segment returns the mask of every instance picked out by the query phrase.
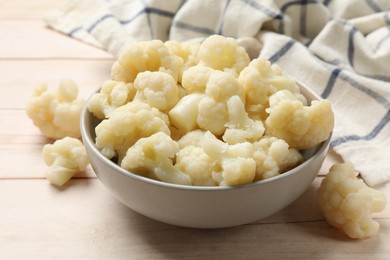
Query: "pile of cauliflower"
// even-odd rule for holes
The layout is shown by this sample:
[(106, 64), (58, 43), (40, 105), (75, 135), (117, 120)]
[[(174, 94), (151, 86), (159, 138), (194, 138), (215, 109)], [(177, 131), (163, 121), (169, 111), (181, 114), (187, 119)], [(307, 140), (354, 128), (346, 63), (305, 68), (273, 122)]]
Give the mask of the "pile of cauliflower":
[(128, 45), (121, 52), (111, 71), (112, 78), (104, 83), (100, 91), (92, 96), (87, 105), (89, 111), (101, 121), (96, 127), (96, 146), (104, 156), (111, 159), (127, 170), (143, 176), (175, 184), (206, 186), (226, 186), (246, 184), (276, 176), (300, 163), (303, 158), (299, 150), (311, 149), (328, 138), (334, 126), (333, 113), (329, 102), (325, 100), (317, 101), (308, 104), (295, 81), (283, 73), (281, 68), (264, 59), (255, 59), (251, 61), (245, 49), (237, 44), (236, 39), (215, 35), (205, 39), (202, 43), (194, 42), (181, 43), (173, 41), (163, 42), (159, 40), (140, 42)]

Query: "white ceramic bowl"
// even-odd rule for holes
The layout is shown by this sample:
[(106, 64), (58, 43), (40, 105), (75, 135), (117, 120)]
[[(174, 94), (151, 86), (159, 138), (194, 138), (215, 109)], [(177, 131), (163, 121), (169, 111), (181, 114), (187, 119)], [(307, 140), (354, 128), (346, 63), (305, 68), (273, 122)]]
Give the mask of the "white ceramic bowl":
[[(206, 187), (175, 185), (158, 181), (143, 177), (125, 170), (102, 155), (94, 144), (95, 133), (94, 128), (99, 121), (85, 108), (81, 120), (81, 133), (91, 164), (97, 176), (104, 185), (117, 199), (130, 208), (147, 217), (170, 224), (187, 227), (200, 228), (215, 228), (228, 227), (251, 223), (276, 213), (297, 199), (310, 185), (320, 169), (329, 147), (330, 138), (314, 149), (305, 152), (305, 161), (297, 167), (278, 176), (251, 184), (233, 187)], [(309, 101), (320, 98), (312, 90), (300, 84), (302, 92)]]

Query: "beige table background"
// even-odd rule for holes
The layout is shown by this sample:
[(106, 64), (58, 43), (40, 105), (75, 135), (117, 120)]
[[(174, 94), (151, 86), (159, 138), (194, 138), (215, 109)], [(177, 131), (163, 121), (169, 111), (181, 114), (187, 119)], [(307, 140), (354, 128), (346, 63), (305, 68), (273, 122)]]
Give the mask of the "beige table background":
[[(44, 13), (58, 6), (59, 0), (0, 0), (0, 191), (0, 259), (193, 259), (390, 259), (390, 206), (382, 212), (374, 215), (381, 225), (380, 233), (375, 237), (361, 241), (351, 240), (327, 224), (318, 207), (315, 195), (319, 184), (331, 163), (341, 160), (331, 151), (319, 175), (304, 195), (287, 208), (272, 216), (255, 223), (233, 228), (212, 230), (187, 229), (163, 224), (144, 217), (127, 208), (114, 199), (98, 180), (91, 169), (75, 178), (63, 189), (54, 188), (44, 179), (45, 166), (40, 156), (42, 146), (50, 141), (42, 136), (27, 117), (24, 108), (33, 86), (40, 82), (44, 82), (54, 89), (62, 77), (71, 77), (80, 87), (80, 95), (86, 98), (104, 81), (110, 77), (109, 73), (113, 58), (109, 54), (48, 29), (41, 19)], [(390, 198), (390, 183), (379, 188)]]

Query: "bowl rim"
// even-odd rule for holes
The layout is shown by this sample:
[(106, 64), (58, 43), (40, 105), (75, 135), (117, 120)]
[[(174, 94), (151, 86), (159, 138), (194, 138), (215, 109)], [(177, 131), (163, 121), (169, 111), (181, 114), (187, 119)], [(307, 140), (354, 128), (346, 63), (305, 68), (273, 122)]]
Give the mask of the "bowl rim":
[[(99, 151), (94, 142), (89, 127), (89, 122), (85, 119), (93, 117), (92, 113), (88, 111), (87, 105), (93, 94), (91, 94), (83, 108), (80, 120), (80, 129), (84, 145), (89, 147), (91, 152), (101, 161), (106, 164), (114, 170), (137, 181), (145, 182), (151, 185), (155, 185), (160, 187), (172, 189), (196, 191), (208, 191), (212, 192), (223, 191), (228, 191), (240, 189), (249, 189), (265, 185), (272, 182), (276, 182), (295, 174), (299, 174), (302, 170), (310, 165), (317, 157), (328, 149), (332, 135), (332, 132), (330, 133), (328, 139), (317, 145), (316, 151), (306, 160), (297, 166), (276, 176), (270, 178), (247, 184), (232, 186), (193, 186), (170, 183), (152, 179), (126, 170), (106, 157)], [(321, 100), (322, 98), (306, 85), (301, 82), (296, 81), (301, 90), (301, 93), (306, 97), (311, 95), (311, 101), (316, 100)], [(100, 89), (93, 93), (97, 93)]]

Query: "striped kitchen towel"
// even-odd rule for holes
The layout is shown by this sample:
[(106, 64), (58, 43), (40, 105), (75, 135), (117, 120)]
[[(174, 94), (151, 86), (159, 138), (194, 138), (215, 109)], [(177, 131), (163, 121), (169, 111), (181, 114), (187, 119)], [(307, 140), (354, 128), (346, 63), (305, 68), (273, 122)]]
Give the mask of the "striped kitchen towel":
[(303, 0), (299, 1), (285, 0), (165, 0), (66, 0), (62, 6), (45, 17), (45, 21), (53, 28), (70, 36), (105, 49), (116, 56), (123, 45), (131, 42), (154, 39), (182, 41), (197, 38), (204, 38), (212, 34), (219, 34), (239, 38), (243, 45), (249, 47), (252, 57), (261, 56), (281, 66), (285, 72), (311, 87), (319, 94), (331, 102), (335, 113), (335, 127), (331, 144), (334, 150), (346, 160), (352, 161), (366, 182), (371, 186), (381, 184), (390, 180), (390, 13), (390, 0)]

